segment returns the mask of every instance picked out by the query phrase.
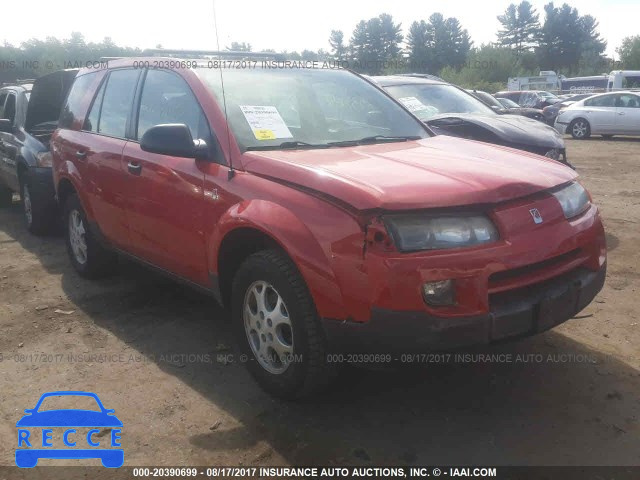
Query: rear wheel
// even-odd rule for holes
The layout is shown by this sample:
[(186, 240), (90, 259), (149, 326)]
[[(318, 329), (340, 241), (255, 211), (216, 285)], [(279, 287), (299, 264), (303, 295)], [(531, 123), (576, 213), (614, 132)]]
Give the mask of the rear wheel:
[(247, 368), (263, 389), (277, 397), (292, 399), (305, 397), (326, 387), (337, 373), (336, 365), (327, 363), (327, 343), (312, 298), (302, 277), (293, 263), (285, 253), (275, 250), (265, 250), (249, 256), (240, 267), (234, 279), (232, 290), (232, 310), (235, 334)]
[(13, 196), (13, 192), (9, 189), (2, 185), (0, 185), (0, 207), (7, 207), (11, 205), (12, 203)]
[(55, 213), (50, 204), (46, 204), (38, 200), (38, 196), (34, 194), (33, 188), (28, 173), (24, 173), (21, 177), (20, 186), (20, 192), (24, 218), (27, 229), (32, 233), (38, 235), (46, 234), (52, 230), (55, 220)]
[(574, 139), (580, 139), (578, 140), (586, 139), (590, 137), (590, 126), (587, 120), (579, 118), (572, 121), (569, 126), (569, 131)]
[(71, 262), (77, 272), (82, 276), (88, 278), (97, 278), (106, 275), (112, 271), (117, 259), (115, 254), (100, 244), (90, 231), (86, 215), (76, 194), (72, 194), (66, 199), (64, 216), (67, 248)]

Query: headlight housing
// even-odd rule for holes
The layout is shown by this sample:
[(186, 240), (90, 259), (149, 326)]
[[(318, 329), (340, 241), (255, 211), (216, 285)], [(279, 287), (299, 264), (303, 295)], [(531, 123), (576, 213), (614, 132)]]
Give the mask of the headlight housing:
[(52, 167), (52, 157), (51, 152), (47, 151), (45, 152), (41, 152), (36, 154), (36, 163), (37, 167), (42, 167), (40, 168), (48, 167)]
[(499, 239), (498, 231), (490, 219), (483, 215), (436, 216), (424, 214), (404, 214), (402, 215), (390, 215), (383, 217), (384, 224), (391, 235), (398, 250), (404, 252), (466, 247), (494, 242)]
[(591, 206), (591, 201), (588, 193), (584, 187), (578, 182), (573, 182), (551, 193), (558, 200), (567, 219), (570, 219), (579, 215), (586, 211)]

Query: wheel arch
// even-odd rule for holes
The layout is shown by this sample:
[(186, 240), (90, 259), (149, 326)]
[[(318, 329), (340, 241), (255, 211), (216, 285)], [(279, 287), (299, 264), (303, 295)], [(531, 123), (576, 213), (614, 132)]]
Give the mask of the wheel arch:
[(310, 230), (291, 210), (272, 202), (261, 200), (254, 200), (237, 204), (226, 212), (217, 224), (209, 242), (209, 270), (212, 275), (214, 286), (219, 293), (219, 299), (224, 306), (229, 306), (231, 287), (235, 273), (245, 258), (258, 251), (266, 249), (280, 249), (289, 256), (302, 276), (313, 298), (319, 315), (330, 318), (345, 318), (346, 314), (341, 291), (326, 254)]

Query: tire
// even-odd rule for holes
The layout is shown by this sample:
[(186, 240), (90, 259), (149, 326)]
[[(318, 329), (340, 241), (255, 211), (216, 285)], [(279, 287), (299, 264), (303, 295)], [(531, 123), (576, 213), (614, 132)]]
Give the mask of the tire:
[(603, 133), (602, 138), (606, 140), (611, 140), (614, 136), (613, 134), (604, 134)]
[[(338, 370), (335, 364), (327, 363), (328, 346), (313, 300), (301, 275), (289, 257), (279, 250), (265, 250), (253, 254), (246, 259), (236, 273), (232, 288), (232, 306), (233, 329), (246, 367), (261, 387), (273, 396), (285, 399), (301, 399), (325, 389), (335, 377)], [(258, 297), (264, 298), (264, 302), (260, 305)], [(279, 317), (281, 321), (271, 323)]]
[(40, 200), (38, 195), (34, 195), (34, 190), (28, 173), (24, 173), (21, 177), (20, 182), (20, 195), (24, 221), (28, 231), (33, 234), (38, 235), (44, 235), (51, 232), (55, 223), (56, 217), (55, 211), (51, 204), (45, 204)]
[(8, 189), (8, 188), (2, 185), (0, 185), (0, 207), (7, 207), (11, 206), (13, 199), (13, 194), (12, 190)]
[(589, 138), (591, 133), (590, 128), (588, 121), (582, 118), (577, 118), (572, 121), (569, 126), (569, 131), (574, 139), (581, 140)]
[(112, 272), (117, 261), (117, 256), (98, 242), (89, 229), (86, 215), (77, 195), (71, 193), (65, 202), (64, 215), (65, 236), (69, 257), (74, 268), (82, 277), (94, 279), (102, 277)]

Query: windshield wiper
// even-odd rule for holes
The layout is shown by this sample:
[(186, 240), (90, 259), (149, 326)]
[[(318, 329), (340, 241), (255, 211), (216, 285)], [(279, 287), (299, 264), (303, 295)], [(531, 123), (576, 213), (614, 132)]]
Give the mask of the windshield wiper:
[(278, 145), (250, 146), (245, 150), (271, 150), (294, 149), (310, 149), (329, 148), (329, 144), (313, 144), (301, 141), (287, 141)]
[(349, 146), (364, 145), (380, 143), (393, 142), (401, 142), (421, 139), (423, 137), (417, 136), (391, 136), (377, 135), (367, 137), (357, 140), (349, 140), (343, 141), (329, 142), (329, 146)]

